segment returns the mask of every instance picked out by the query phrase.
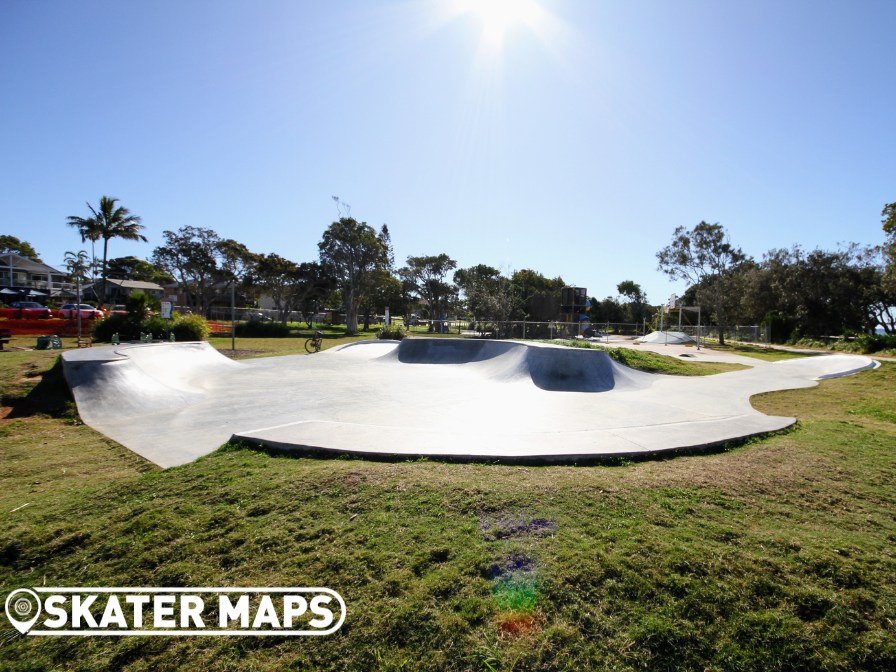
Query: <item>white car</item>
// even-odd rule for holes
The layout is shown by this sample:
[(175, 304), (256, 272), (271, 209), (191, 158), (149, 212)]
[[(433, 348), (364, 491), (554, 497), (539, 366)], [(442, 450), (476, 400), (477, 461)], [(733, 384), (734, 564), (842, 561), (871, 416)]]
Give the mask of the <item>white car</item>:
[(59, 317), (66, 319), (75, 319), (80, 311), (81, 319), (97, 319), (105, 317), (103, 312), (87, 304), (72, 304), (64, 304), (57, 312)]

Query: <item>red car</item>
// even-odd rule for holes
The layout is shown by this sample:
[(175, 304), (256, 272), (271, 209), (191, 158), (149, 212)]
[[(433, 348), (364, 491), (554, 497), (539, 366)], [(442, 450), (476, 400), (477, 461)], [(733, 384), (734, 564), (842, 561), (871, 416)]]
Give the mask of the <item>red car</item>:
[(105, 317), (103, 312), (87, 304), (65, 304), (57, 311), (58, 317), (66, 319), (75, 319), (80, 311), (81, 319), (99, 319)]

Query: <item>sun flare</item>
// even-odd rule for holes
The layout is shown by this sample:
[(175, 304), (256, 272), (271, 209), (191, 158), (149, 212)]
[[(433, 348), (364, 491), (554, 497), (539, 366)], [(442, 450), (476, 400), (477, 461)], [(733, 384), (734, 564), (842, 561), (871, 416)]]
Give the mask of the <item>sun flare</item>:
[(532, 29), (537, 27), (541, 20), (544, 12), (535, 0), (456, 0), (456, 9), (459, 14), (470, 14), (475, 16), (481, 24), (481, 40), (483, 44), (495, 47), (500, 46), (504, 41), (507, 33), (517, 27), (522, 26)]

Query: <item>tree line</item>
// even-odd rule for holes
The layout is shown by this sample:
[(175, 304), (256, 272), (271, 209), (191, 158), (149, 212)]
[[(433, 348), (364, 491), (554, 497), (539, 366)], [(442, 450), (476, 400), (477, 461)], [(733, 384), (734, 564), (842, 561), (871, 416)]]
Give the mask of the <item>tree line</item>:
[[(417, 314), (432, 321), (459, 315), (499, 323), (517, 320), (550, 321), (559, 318), (563, 278), (549, 278), (529, 268), (507, 274), (484, 263), (463, 269), (446, 253), (406, 257), (404, 265), (396, 266), (389, 229), (385, 224), (378, 230), (343, 213), (321, 234), (317, 259), (299, 262), (287, 259), (276, 253), (259, 254), (234, 239), (223, 238), (211, 229), (192, 226), (163, 231), (163, 244), (155, 248), (148, 260), (129, 257), (107, 258), (110, 239), (146, 240), (140, 218), (118, 204), (117, 199), (103, 196), (87, 217), (69, 216), (66, 223), (78, 230), (82, 241), (93, 244), (93, 277), (139, 280), (176, 285), (191, 310), (206, 315), (213, 304), (229, 304), (233, 294), (242, 306), (255, 305), (262, 295), (269, 296), (283, 323), (293, 311), (309, 314), (326, 307), (343, 307), (348, 333), (355, 333), (388, 306), (395, 315)], [(849, 333), (896, 332), (896, 202), (882, 208), (883, 244), (876, 246), (845, 245), (833, 251), (795, 247), (769, 250), (758, 261), (733, 244), (723, 225), (701, 222), (692, 228), (677, 227), (669, 244), (656, 253), (659, 271), (689, 284), (681, 303), (702, 306), (705, 321), (723, 327), (730, 324), (767, 324), (775, 341)], [(595, 322), (657, 323), (661, 307), (650, 304), (639, 284), (630, 279), (617, 283), (617, 296), (591, 300), (588, 315)], [(29, 244), (11, 236), (0, 236), (0, 252), (16, 252), (37, 260), (39, 256)], [(96, 258), (95, 244), (102, 242), (102, 260)]]
[(155, 271), (170, 274), (193, 310), (204, 313), (214, 304), (229, 300), (231, 293), (238, 294), (243, 303), (256, 301), (263, 295), (268, 296), (283, 323), (293, 311), (311, 315), (324, 307), (341, 306), (345, 313), (347, 334), (368, 327), (373, 316), (382, 314), (387, 306), (394, 315), (417, 315), (430, 321), (430, 329), (437, 329), (437, 320), (460, 312), (488, 320), (533, 319), (555, 319), (564, 281), (560, 278), (549, 279), (532, 270), (521, 270), (506, 278), (498, 269), (483, 265), (458, 270), (457, 262), (445, 253), (407, 257), (403, 266), (396, 265), (388, 226), (376, 229), (351, 217), (341, 217), (325, 230), (318, 245), (318, 259), (299, 263), (273, 253), (258, 255), (237, 241), (221, 238), (212, 230), (190, 226), (162, 233), (166, 244), (154, 250), (150, 262)]
[(674, 231), (672, 243), (657, 253), (658, 267), (671, 277), (687, 280), (690, 286), (682, 299), (685, 305), (701, 305), (708, 309), (713, 322), (721, 327), (731, 324), (768, 325), (773, 341), (797, 340), (802, 337), (825, 337), (874, 332), (879, 328), (890, 336), (896, 333), (896, 204), (887, 204), (881, 213), (885, 242), (876, 246), (863, 246), (853, 243), (842, 245), (836, 250), (807, 250), (798, 245), (785, 249), (772, 249), (756, 260), (731, 243), (728, 233), (720, 224), (701, 222), (690, 230), (680, 227)]

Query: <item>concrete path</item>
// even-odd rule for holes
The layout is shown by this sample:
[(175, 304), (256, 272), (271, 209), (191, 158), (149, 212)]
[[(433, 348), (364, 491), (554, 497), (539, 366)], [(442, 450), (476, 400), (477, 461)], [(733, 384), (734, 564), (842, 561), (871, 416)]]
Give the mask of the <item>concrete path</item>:
[(232, 438), (288, 449), (394, 455), (537, 462), (566, 462), (601, 456), (622, 456), (709, 446), (790, 426), (796, 419), (763, 415), (750, 407), (749, 398), (756, 393), (812, 386), (817, 379), (854, 373), (877, 365), (871, 358), (851, 355), (830, 355), (772, 363), (704, 352), (696, 358), (748, 361), (752, 369), (704, 377), (677, 377), (647, 374), (616, 364), (605, 352), (525, 342), (411, 338), (401, 342), (361, 342), (315, 354), (231, 361), (206, 343), (122, 345), (68, 351), (63, 354), (64, 370), (84, 422), (158, 465), (168, 467), (186, 463), (211, 452)]

